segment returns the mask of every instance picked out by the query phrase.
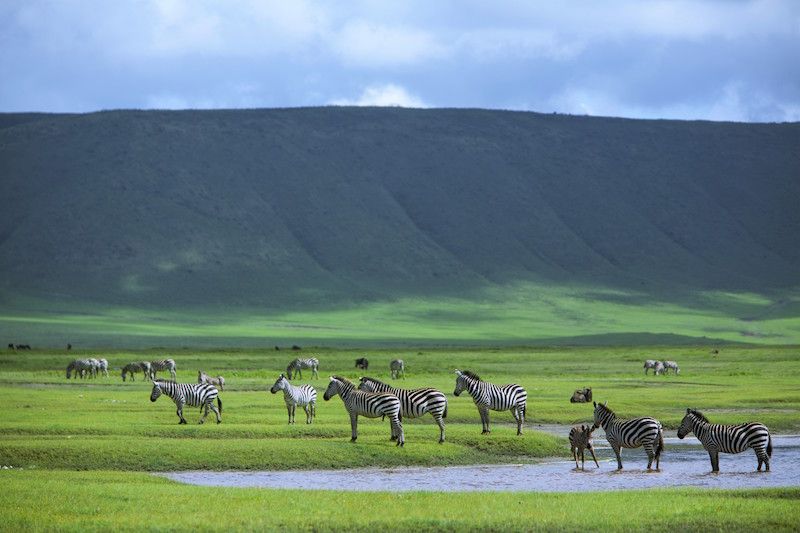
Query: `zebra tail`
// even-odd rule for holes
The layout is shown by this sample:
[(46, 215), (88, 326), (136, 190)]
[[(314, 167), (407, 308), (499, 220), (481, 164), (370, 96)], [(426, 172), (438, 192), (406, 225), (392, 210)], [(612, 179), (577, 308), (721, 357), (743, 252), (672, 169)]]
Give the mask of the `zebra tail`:
[(659, 432), (659, 438), (655, 452), (655, 455), (658, 456), (660, 455), (664, 448), (664, 442), (663, 433), (660, 429)]
[(449, 405), (445, 404), (444, 412), (443, 413), (442, 418), (447, 418), (448, 410), (448, 406)]
[(217, 399), (218, 407), (220, 414), (222, 413), (222, 404), (221, 400), (218, 395)]
[(771, 458), (772, 452), (772, 445), (771, 436), (768, 435), (768, 443), (766, 451), (767, 455)]

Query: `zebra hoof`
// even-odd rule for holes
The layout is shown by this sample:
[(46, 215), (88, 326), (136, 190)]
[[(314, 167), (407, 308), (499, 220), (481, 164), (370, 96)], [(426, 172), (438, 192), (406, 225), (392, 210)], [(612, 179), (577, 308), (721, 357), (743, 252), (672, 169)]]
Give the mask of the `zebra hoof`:
[(440, 439), (438, 442), (439, 444), (443, 444), (445, 441), (444, 439)]
[(355, 438), (351, 438), (350, 442), (354, 443), (355, 441), (356, 443), (357, 438), (353, 437)]
[(217, 424), (221, 424), (221, 420), (219, 420), (218, 419)]

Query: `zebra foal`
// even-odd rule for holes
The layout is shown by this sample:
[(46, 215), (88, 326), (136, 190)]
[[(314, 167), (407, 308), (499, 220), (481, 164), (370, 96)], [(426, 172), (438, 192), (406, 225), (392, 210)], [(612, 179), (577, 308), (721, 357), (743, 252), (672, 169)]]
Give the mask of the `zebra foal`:
[(290, 381), (295, 373), (297, 378), (302, 378), (301, 369), (312, 369), (312, 379), (318, 378), (318, 372), (319, 362), (317, 358), (312, 357), (307, 359), (297, 358), (290, 362), (286, 369), (286, 375)]
[[(218, 390), (212, 385), (204, 383), (200, 384), (180, 383), (160, 379), (153, 381), (153, 387), (150, 397), (150, 402), (155, 402), (163, 393), (172, 399), (176, 405), (180, 420), (179, 424), (187, 424), (183, 414), (183, 407), (187, 405), (204, 409), (204, 413), (198, 424), (203, 424), (210, 410), (215, 413), (218, 425), (221, 421), (222, 403), (218, 395)], [(213, 399), (217, 399), (217, 407), (213, 403)]]
[(468, 370), (462, 371), (456, 370), (456, 382), (454, 395), (459, 396), (465, 389), (471, 395), (480, 415), (483, 427), (482, 434), (490, 434), (489, 410), (500, 411), (511, 410), (517, 425), (517, 435), (521, 435), (526, 412), (527, 393), (524, 388), (516, 384), (511, 384), (500, 386), (482, 380), (479, 376)]
[(221, 376), (212, 377), (207, 374), (203, 371), (198, 371), (198, 383), (208, 383), (215, 386), (219, 387), (219, 391), (224, 391), (225, 378)]
[(408, 389), (395, 388), (374, 378), (366, 377), (360, 377), (359, 390), (370, 392), (385, 392), (393, 394), (400, 400), (401, 418), (415, 418), (420, 417), (429, 412), (438, 425), (440, 430), (439, 443), (443, 443), (445, 439), (445, 430), (444, 419), (447, 415), (447, 397), (440, 391), (432, 388)]
[(398, 446), (404, 446), (404, 434), (401, 419), (401, 413), (400, 400), (394, 395), (389, 393), (366, 392), (357, 389), (354, 384), (345, 378), (337, 376), (331, 376), (329, 384), (323, 396), (324, 401), (328, 401), (334, 396), (339, 394), (350, 417), (351, 425), (351, 442), (357, 441), (357, 427), (359, 415), (369, 418), (375, 418), (385, 416), (390, 419), (392, 440), (396, 438)]
[(712, 424), (700, 411), (688, 409), (677, 432), (677, 436), (682, 439), (692, 431), (709, 454), (713, 472), (719, 472), (719, 453), (741, 453), (752, 447), (758, 461), (757, 471), (761, 471), (762, 463), (765, 467), (765, 472), (770, 470), (769, 462), (772, 454), (772, 448), (771, 437), (767, 428), (764, 424), (753, 422), (735, 425)]
[(576, 465), (576, 469), (578, 469), (578, 454), (581, 459), (581, 464), (580, 468), (584, 470), (584, 450), (588, 448), (596, 465), (599, 469), (599, 465), (593, 450), (592, 433), (596, 428), (593, 426), (582, 425), (571, 428), (569, 435), (570, 446)]
[(283, 390), (284, 398), (288, 413), (289, 424), (295, 424), (295, 414), (296, 406), (302, 406), (306, 414), (306, 423), (311, 424), (316, 412), (316, 407), (317, 392), (313, 386), (306, 384), (295, 386), (290, 383), (284, 374), (281, 374), (269, 391), (273, 394), (277, 393), (279, 390)]
[(650, 417), (644, 417), (627, 420), (618, 419), (613, 411), (607, 407), (607, 402), (600, 404), (594, 403), (594, 428), (603, 427), (608, 441), (616, 456), (619, 470), (623, 468), (621, 458), (621, 448), (633, 448), (644, 447), (648, 457), (648, 470), (650, 470), (654, 459), (657, 471), (659, 467), (660, 455), (664, 446), (662, 426), (658, 420)]

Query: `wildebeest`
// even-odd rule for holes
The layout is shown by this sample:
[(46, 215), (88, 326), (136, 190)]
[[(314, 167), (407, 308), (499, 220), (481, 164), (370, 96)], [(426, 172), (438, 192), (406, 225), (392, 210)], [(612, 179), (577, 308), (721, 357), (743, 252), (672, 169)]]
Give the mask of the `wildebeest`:
[(368, 370), (369, 364), (369, 362), (367, 358), (361, 358), (355, 359), (355, 368), (358, 368), (364, 370)]
[(15, 346), (16, 350), (31, 350), (31, 346), (27, 344), (18, 344)]
[(72, 349), (72, 345), (69, 343), (68, 343), (66, 348), (67, 350), (68, 351)]
[(570, 400), (571, 403), (584, 403), (592, 401), (592, 389), (588, 387), (581, 389), (576, 389), (573, 394)]
[(277, 346), (274, 346), (274, 350), (277, 351), (278, 351), (280, 350), (279, 346), (275, 345)]
[(301, 350), (301, 347), (297, 345), (294, 345), (290, 348), (293, 350), (297, 351)]
[(8, 349), (13, 350), (14, 350), (14, 345), (13, 343), (9, 343), (8, 345)]

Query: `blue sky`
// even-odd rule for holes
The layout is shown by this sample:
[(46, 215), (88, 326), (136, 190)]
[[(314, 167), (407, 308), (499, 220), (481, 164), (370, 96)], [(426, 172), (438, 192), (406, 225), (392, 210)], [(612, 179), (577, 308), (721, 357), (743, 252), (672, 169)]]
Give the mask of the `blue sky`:
[(82, 112), (118, 108), (219, 108), (336, 105), (398, 105), (410, 107), (474, 107), (611, 116), (746, 121), (800, 121), (800, 0), (655, 1), (637, 0), (565, 2), (541, 1), (387, 1), (315, 2), (304, 0), (136, 0), (1, 0), (0, 5), (0, 111)]

